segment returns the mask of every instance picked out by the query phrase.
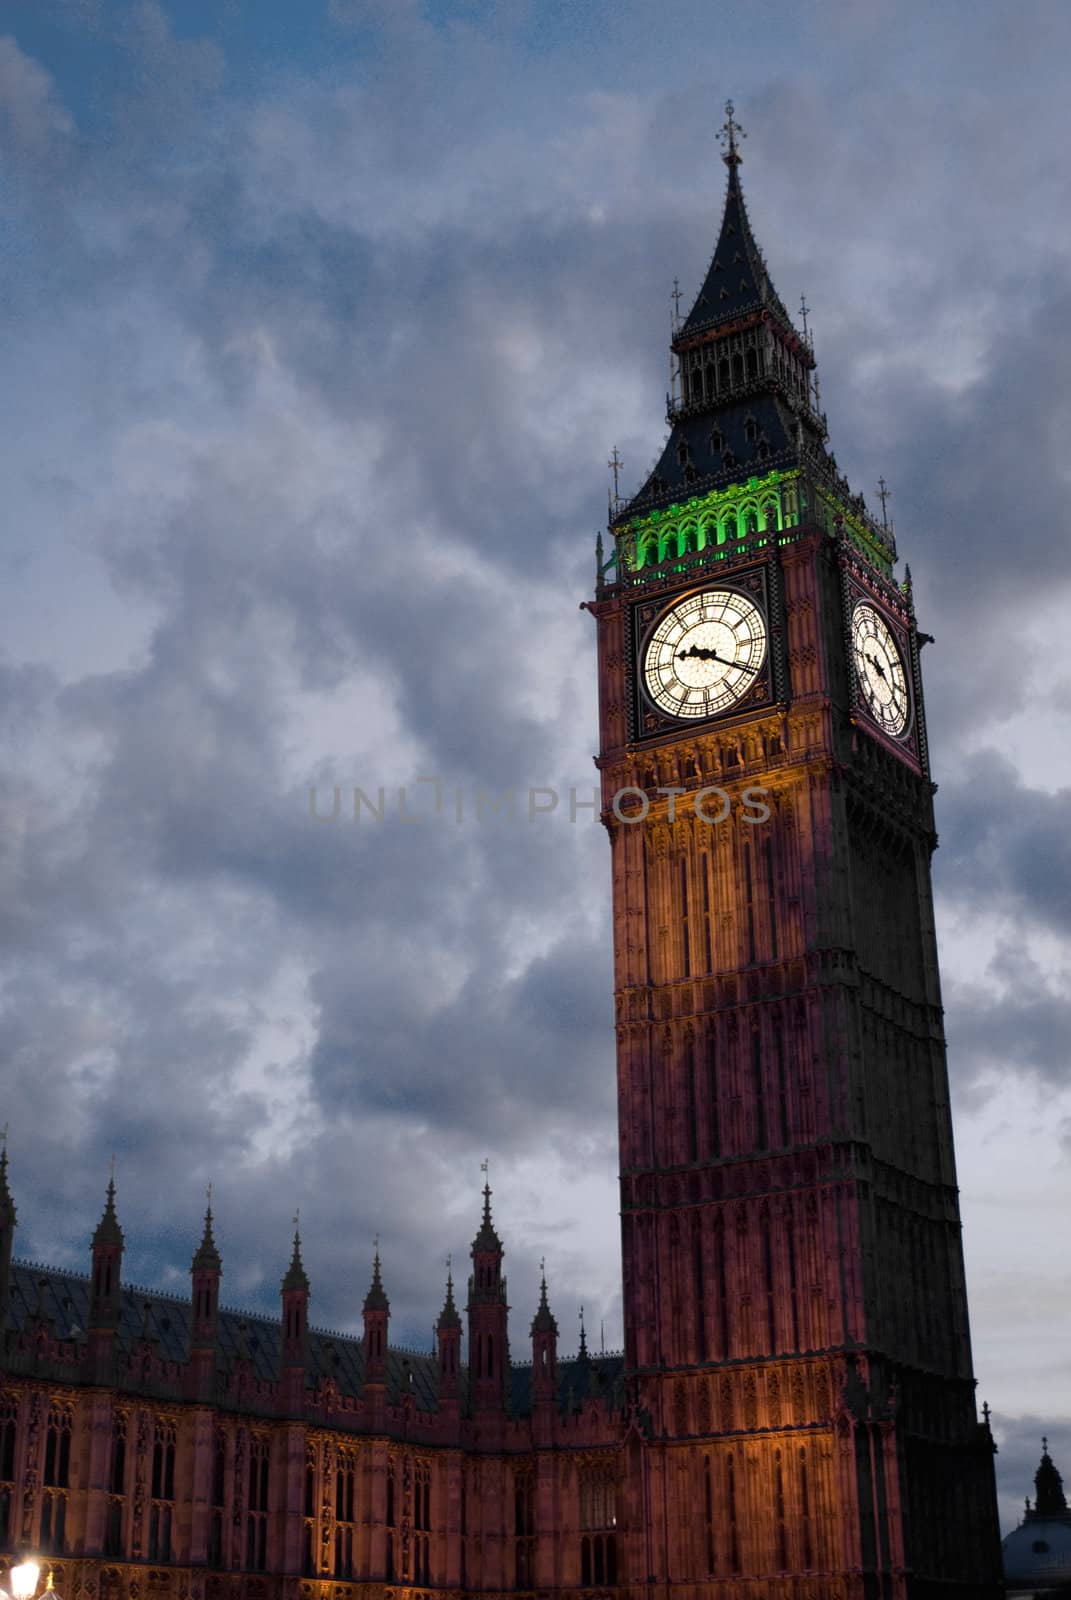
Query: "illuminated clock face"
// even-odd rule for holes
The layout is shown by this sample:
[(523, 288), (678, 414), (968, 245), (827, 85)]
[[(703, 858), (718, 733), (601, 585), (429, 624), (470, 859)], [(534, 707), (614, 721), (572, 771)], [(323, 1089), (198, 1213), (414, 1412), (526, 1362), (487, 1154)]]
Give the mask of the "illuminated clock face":
[(680, 601), (662, 616), (648, 641), (643, 660), (643, 677), (648, 696), (664, 712), (679, 719), (704, 718), (724, 712), (749, 691), (765, 661), (767, 650), (767, 628), (762, 612), (749, 597), (731, 589), (701, 591)]
[(854, 661), (865, 705), (871, 717), (884, 732), (895, 737), (903, 733), (908, 723), (910, 702), (902, 655), (891, 630), (882, 615), (871, 605), (860, 601), (853, 611), (851, 629)]

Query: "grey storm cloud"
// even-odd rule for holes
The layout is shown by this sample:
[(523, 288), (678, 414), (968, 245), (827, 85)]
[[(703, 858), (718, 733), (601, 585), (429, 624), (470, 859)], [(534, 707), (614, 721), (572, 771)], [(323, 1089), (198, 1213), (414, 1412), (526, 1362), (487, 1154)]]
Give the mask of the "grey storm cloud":
[[(445, 1253), (464, 1251), (478, 1221), (479, 1160), (490, 1155), (521, 1318), (545, 1247), (560, 1319), (583, 1297), (616, 1326), (613, 1019), (607, 846), (591, 815), (476, 819), (475, 794), (592, 786), (595, 707), (590, 591), (609, 447), (620, 444), (632, 486), (660, 448), (670, 284), (695, 289), (712, 246), (723, 184), (712, 135), (729, 91), (749, 128), (744, 177), (753, 222), (787, 305), (807, 289), (834, 449), (870, 502), (884, 472), (922, 618), (941, 842), (936, 861), (941, 915), (995, 924), (993, 950), (946, 939), (952, 1069), (971, 1113), (996, 1070), (1021, 1087), (1065, 1085), (1068, 772), (1044, 783), (1001, 752), (1008, 725), (1067, 716), (1032, 614), (1065, 598), (1068, 246), (1048, 200), (1066, 135), (1061, 95), (1041, 91), (1065, 51), (1008, 33), (996, 6), (959, 14), (838, 5), (835, 30), (773, 8), (793, 42), (761, 55), (738, 17), (683, 79), (673, 26), (636, 73), (535, 58), (527, 78), (510, 37), (524, 9), (435, 29), (422, 8), (339, 4), (332, 71), (287, 67), (233, 87), (223, 45), (182, 35), (159, 4), (125, 6), (120, 40), (103, 8), (49, 8), (74, 39), (110, 40), (118, 65), (86, 109), (16, 27), (0, 44), (9, 381), (0, 446), (8, 488), (10, 612), (0, 657), (2, 1052), (22, 1253), (81, 1264), (115, 1149), (131, 1277), (182, 1287), (211, 1179), (230, 1303), (273, 1305), (298, 1204), (318, 1323), (354, 1325), (378, 1230), (397, 1325), (420, 1338), (439, 1307)], [(987, 1383), (1007, 1416), (1000, 1468), (1009, 1495), (1030, 1463), (1018, 1372), (1006, 1361)], [(335, 787), (388, 794), (384, 821), (313, 818)], [(396, 795), (422, 775), (444, 785), (446, 815), (403, 826)], [(611, 34), (623, 51), (644, 22), (624, 7)], [(1008, 122), (1033, 126), (1034, 171)], [(679, 28), (703, 28), (708, 7), (679, 7)], [(1071, 1408), (1066, 1375), (1054, 1377), (1054, 1407)], [(577, 1198), (602, 1185), (604, 1216)]]

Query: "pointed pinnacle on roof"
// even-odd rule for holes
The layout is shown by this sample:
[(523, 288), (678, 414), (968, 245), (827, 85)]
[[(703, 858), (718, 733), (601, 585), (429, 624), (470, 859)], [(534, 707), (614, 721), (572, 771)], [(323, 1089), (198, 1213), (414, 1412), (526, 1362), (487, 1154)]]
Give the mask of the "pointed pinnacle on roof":
[[(721, 224), (714, 253), (695, 303), (678, 331), (678, 338), (686, 340), (698, 331), (706, 332), (724, 322), (733, 322), (743, 315), (756, 315), (763, 310), (773, 315), (783, 329), (798, 338), (789, 315), (772, 284), (763, 255), (753, 235), (738, 173), (742, 160), (737, 141), (745, 135), (734, 115), (732, 101), (726, 103), (727, 121), (718, 135), (727, 145), (722, 157), (728, 169), (728, 181)], [(806, 340), (798, 341), (808, 363), (813, 362)]]
[(437, 1323), (438, 1330), (459, 1328), (463, 1325), (454, 1300), (454, 1294), (451, 1261), (449, 1257), (447, 1261), (448, 1270), (446, 1294), (444, 1306)]
[(480, 1166), (485, 1176), (485, 1183), (483, 1191), (483, 1212), (481, 1226), (472, 1246), (472, 1251), (502, 1251), (501, 1242), (493, 1225), (490, 1202), (492, 1193), (489, 1184), (488, 1172), (489, 1164), (486, 1159)]
[(545, 1268), (545, 1261), (541, 1261), (540, 1297), (538, 1307), (531, 1328), (531, 1333), (542, 1332), (547, 1332), (556, 1336), (558, 1332), (558, 1326), (549, 1306)]
[(363, 1305), (363, 1312), (378, 1311), (389, 1312), (389, 1300), (385, 1292), (381, 1277), (381, 1268), (378, 1235), (376, 1236), (374, 1251), (373, 1272), (371, 1284)]
[(191, 1270), (212, 1270), (221, 1273), (222, 1267), (219, 1252), (214, 1240), (212, 1228), (213, 1218), (211, 1203), (211, 1184), (208, 1184), (207, 1201), (202, 1237), (191, 1264)]
[(578, 1359), (585, 1361), (588, 1359), (588, 1354), (586, 1338), (586, 1332), (584, 1320), (584, 1309), (582, 1304), (579, 1310), (580, 1334), (580, 1341), (578, 1355)]
[(302, 1290), (308, 1293), (310, 1285), (302, 1263), (300, 1248), (300, 1235), (298, 1229), (298, 1217), (296, 1213), (294, 1220), (295, 1229), (291, 1262), (281, 1285), (282, 1291), (295, 1290)]
[(116, 1214), (115, 1204), (116, 1190), (114, 1178), (114, 1156), (106, 1195), (106, 1203), (104, 1211), (93, 1236), (93, 1245), (108, 1245), (123, 1248), (124, 1236)]

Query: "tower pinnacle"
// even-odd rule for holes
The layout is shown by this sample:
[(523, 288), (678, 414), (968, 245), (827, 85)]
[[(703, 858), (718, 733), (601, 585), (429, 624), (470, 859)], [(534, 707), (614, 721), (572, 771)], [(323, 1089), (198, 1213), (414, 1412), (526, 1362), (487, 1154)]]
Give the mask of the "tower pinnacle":
[(363, 1310), (367, 1312), (374, 1311), (389, 1311), (389, 1301), (382, 1282), (378, 1234), (374, 1246), (373, 1274), (370, 1287), (364, 1301)]
[(116, 1189), (114, 1179), (114, 1162), (106, 1193), (106, 1205), (93, 1237), (93, 1245), (112, 1245), (122, 1249), (124, 1239), (115, 1208)]
[(298, 1218), (295, 1214), (294, 1224), (295, 1228), (293, 1243), (293, 1250), (290, 1264), (281, 1286), (283, 1291), (298, 1290), (309, 1291), (309, 1282), (302, 1263), (300, 1234), (298, 1228)]

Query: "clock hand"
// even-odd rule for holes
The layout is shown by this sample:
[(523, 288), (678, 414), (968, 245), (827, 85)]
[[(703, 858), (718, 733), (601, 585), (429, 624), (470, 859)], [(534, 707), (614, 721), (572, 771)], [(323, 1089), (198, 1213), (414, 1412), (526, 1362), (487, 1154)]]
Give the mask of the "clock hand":
[(864, 651), (864, 659), (876, 669), (880, 677), (884, 680), (887, 675), (882, 665), (879, 660), (871, 655), (866, 655)]
[(716, 651), (693, 645), (689, 650), (679, 652), (677, 658), (682, 660), (692, 658), (708, 661), (715, 661), (728, 667), (752, 673), (756, 673), (759, 669), (741, 662), (735, 662), (721, 656)]

